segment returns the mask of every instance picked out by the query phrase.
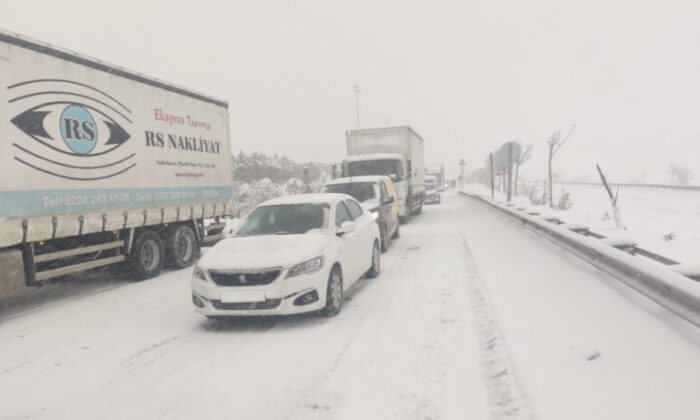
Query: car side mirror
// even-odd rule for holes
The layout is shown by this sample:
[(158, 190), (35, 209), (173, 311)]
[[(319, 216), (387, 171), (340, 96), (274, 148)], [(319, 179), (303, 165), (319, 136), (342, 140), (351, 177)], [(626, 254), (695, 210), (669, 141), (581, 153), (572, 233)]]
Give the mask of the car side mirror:
[(338, 229), (336, 233), (338, 236), (342, 236), (348, 233), (350, 233), (356, 230), (356, 226), (354, 222), (350, 221), (344, 221)]
[(391, 204), (395, 202), (395, 199), (392, 195), (384, 200), (384, 204)]
[(399, 178), (397, 174), (391, 173), (393, 174), (389, 174), (391, 175), (389, 176), (392, 181), (395, 182), (399, 181)]

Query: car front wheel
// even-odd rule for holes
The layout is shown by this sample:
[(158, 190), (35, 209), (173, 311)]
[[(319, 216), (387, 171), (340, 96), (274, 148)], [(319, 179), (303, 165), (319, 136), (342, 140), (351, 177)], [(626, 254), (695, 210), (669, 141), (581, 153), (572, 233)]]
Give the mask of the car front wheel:
[(380, 250), (379, 245), (376, 240), (373, 245), (372, 256), (372, 264), (369, 270), (367, 271), (366, 276), (368, 278), (374, 278), (378, 276), (380, 271)]
[(395, 230), (392, 236), (392, 239), (396, 239), (400, 237), (400, 223), (397, 223), (396, 226)]
[(389, 246), (389, 241), (387, 228), (383, 225), (381, 225), (380, 229), (381, 249), (381, 253), (386, 252)]
[(331, 271), (327, 286), (326, 301), (326, 305), (321, 311), (321, 315), (328, 317), (336, 316), (341, 310), (342, 306), (343, 295), (342, 274), (339, 268), (336, 266)]

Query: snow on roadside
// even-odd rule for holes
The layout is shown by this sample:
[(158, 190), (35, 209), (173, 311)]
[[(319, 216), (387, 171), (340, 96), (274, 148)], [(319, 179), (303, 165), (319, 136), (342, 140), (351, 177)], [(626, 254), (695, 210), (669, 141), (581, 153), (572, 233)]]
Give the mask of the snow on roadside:
[[(622, 232), (615, 227), (610, 203), (603, 186), (591, 185), (555, 185), (555, 198), (562, 188), (571, 193), (572, 208), (566, 211), (552, 210), (545, 206), (532, 206), (527, 198), (521, 195), (512, 200), (518, 205), (539, 210), (541, 214), (554, 214), (565, 222), (585, 225), (595, 232), (608, 236), (630, 238), (635, 240), (640, 247), (680, 262), (690, 264), (700, 262), (700, 194), (692, 191), (630, 188), (620, 190), (619, 199), (623, 221), (628, 229)], [(484, 196), (490, 197), (490, 190), (482, 185), (467, 185), (465, 190)], [(505, 194), (496, 192), (496, 198), (505, 200)]]

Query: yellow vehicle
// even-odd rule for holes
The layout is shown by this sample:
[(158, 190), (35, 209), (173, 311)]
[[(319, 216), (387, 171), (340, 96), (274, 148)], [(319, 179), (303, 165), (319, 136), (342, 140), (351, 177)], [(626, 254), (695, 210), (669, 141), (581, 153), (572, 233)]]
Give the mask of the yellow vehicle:
[(400, 204), (398, 199), (396, 186), (388, 176), (360, 176), (340, 178), (327, 182), (322, 192), (347, 194), (353, 197), (360, 203), (364, 210), (371, 213), (380, 230), (381, 248), (382, 252), (387, 250), (392, 239), (398, 238), (400, 234), (399, 216), (400, 210)]

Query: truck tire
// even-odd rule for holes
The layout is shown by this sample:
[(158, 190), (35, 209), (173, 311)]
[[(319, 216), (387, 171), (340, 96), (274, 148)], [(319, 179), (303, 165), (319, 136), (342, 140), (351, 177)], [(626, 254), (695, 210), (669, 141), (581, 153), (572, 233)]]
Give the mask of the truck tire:
[(180, 269), (188, 267), (196, 260), (199, 252), (199, 248), (196, 236), (192, 228), (186, 225), (176, 225), (167, 234), (165, 245), (165, 263), (167, 267), (175, 269)]
[(135, 281), (139, 281), (157, 277), (160, 273), (164, 264), (165, 255), (163, 243), (159, 235), (152, 231), (147, 230), (141, 233), (134, 241), (130, 254), (127, 258), (126, 265), (127, 271), (131, 279)]

